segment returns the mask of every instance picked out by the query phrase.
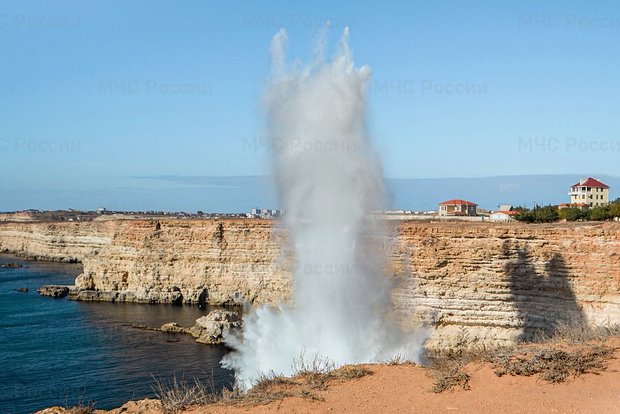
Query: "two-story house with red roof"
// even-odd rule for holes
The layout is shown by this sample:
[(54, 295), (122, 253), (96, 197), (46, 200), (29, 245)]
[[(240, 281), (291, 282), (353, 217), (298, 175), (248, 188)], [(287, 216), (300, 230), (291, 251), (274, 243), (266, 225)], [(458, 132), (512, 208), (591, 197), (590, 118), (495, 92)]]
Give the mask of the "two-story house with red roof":
[(569, 193), (570, 197), (570, 205), (577, 205), (584, 204), (591, 207), (605, 205), (609, 203), (609, 186), (596, 179), (591, 177), (582, 179), (577, 183), (572, 186)]
[(443, 216), (477, 216), (477, 204), (469, 201), (458, 199), (454, 199), (439, 203), (438, 215)]

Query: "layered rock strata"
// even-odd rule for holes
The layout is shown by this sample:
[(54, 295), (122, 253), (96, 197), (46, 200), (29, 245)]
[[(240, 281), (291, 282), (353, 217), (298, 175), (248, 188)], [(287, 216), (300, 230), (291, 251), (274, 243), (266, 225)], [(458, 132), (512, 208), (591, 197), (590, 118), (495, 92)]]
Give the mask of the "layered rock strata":
[[(393, 302), (396, 316), (411, 326), (424, 320), (435, 327), (431, 343), (441, 345), (460, 336), (473, 341), (504, 343), (531, 336), (539, 328), (551, 333), (557, 324), (584, 321), (601, 324), (620, 323), (620, 223), (575, 223), (539, 225), (477, 223), (447, 223), (393, 222), (388, 225), (393, 236), (390, 245), (385, 247), (388, 254), (387, 272), (394, 280)], [(75, 299), (88, 300), (208, 304), (277, 303), (290, 300), (292, 255), (280, 249), (285, 245), (286, 233), (269, 220), (126, 220), (80, 223), (0, 223), (0, 250), (31, 258), (65, 261), (82, 261), (84, 270), (71, 294)]]

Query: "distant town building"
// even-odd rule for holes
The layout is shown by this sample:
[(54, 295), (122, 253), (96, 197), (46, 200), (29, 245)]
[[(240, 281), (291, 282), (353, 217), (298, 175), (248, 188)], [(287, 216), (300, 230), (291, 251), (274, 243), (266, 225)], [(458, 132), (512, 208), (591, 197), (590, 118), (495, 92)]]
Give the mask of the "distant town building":
[(585, 204), (591, 207), (605, 205), (609, 203), (609, 186), (596, 179), (591, 177), (582, 179), (577, 183), (572, 186), (569, 193), (570, 197), (570, 204)]
[(515, 216), (519, 213), (516, 211), (511, 211), (507, 210), (503, 211), (499, 210), (501, 211), (492, 212), (489, 217), (489, 220), (493, 222), (508, 222), (515, 221)]
[(439, 203), (438, 215), (443, 216), (477, 216), (477, 204), (469, 201), (458, 199), (454, 199)]
[(270, 218), (281, 217), (283, 213), (282, 210), (274, 209), (265, 209), (253, 208), (250, 213), (246, 215), (246, 217), (251, 218)]

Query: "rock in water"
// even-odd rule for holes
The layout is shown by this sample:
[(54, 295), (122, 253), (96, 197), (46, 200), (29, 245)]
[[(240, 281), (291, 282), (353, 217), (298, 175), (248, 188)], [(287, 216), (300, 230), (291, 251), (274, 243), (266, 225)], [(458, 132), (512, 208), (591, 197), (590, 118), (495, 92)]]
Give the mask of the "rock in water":
[(176, 322), (172, 322), (170, 323), (166, 323), (161, 326), (160, 329), (162, 332), (173, 333), (188, 333), (189, 328), (186, 328), (177, 324)]
[(196, 338), (196, 342), (208, 344), (218, 344), (223, 343), (223, 335), (225, 331), (241, 327), (241, 320), (238, 313), (232, 311), (218, 310), (213, 310), (208, 315), (197, 319), (195, 325), (189, 329), (189, 333)]
[(22, 268), (23, 266), (22, 264), (14, 262), (10, 262), (8, 263), (0, 263), (0, 268)]
[(188, 328), (179, 325), (175, 322), (166, 323), (161, 326), (159, 330), (168, 333), (177, 333), (188, 334), (194, 337), (197, 342), (205, 344), (219, 344), (223, 343), (223, 337), (224, 333), (231, 329), (241, 328), (242, 322), (238, 312), (222, 310), (215, 310), (206, 315), (196, 320), (194, 326)]
[(57, 298), (61, 298), (67, 296), (71, 290), (68, 286), (50, 285), (45, 285), (37, 289), (38, 293), (43, 296), (48, 296)]
[(25, 287), (21, 287), (16, 289), (17, 292), (26, 293), (30, 290), (29, 289)]

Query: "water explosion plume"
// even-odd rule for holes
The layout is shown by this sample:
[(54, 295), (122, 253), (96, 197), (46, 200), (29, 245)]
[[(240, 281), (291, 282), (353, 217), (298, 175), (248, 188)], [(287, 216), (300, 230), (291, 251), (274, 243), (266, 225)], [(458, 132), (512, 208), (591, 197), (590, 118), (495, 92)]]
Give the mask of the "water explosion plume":
[(273, 72), (265, 94), (269, 134), (271, 138), (280, 199), (285, 212), (284, 221), (295, 256), (293, 295), (293, 303), (275, 308), (264, 306), (253, 310), (244, 317), (244, 330), (241, 336), (226, 335), (226, 343), (235, 350), (221, 361), (223, 366), (235, 370), (238, 385), (247, 389), (262, 373), (293, 374), (293, 360), (322, 358), (338, 365), (386, 360), (396, 355), (416, 360), (422, 347), (423, 337), (403, 333), (390, 317), (390, 283), (384, 274), (383, 234), (380, 223), (372, 219), (372, 212), (381, 207), (384, 190), (380, 163), (369, 143), (366, 128), (365, 95), (371, 72), (367, 66), (356, 69), (348, 45), (348, 29), (345, 29), (337, 56), (331, 62), (325, 62), (320, 55), (312, 66), (287, 65), (284, 53), (285, 31), (280, 31), (272, 41)]

